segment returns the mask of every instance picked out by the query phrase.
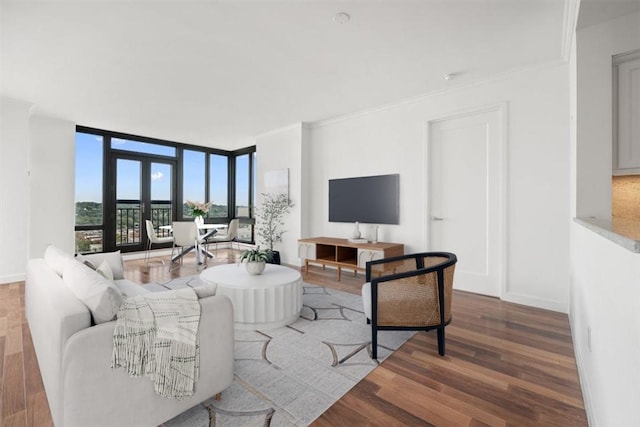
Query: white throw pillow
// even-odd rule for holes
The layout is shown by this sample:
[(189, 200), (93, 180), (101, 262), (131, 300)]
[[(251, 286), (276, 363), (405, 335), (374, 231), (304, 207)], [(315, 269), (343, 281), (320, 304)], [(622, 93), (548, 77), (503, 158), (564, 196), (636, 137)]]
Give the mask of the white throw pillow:
[(52, 245), (49, 245), (46, 249), (44, 253), (44, 259), (47, 265), (52, 269), (60, 276), (62, 276), (65, 267), (68, 261), (73, 260), (73, 258), (71, 255)]
[(109, 264), (105, 259), (95, 270), (97, 272), (105, 278), (110, 281), (114, 281), (114, 276)]
[(92, 263), (87, 257), (82, 254), (76, 254), (75, 259), (80, 262), (87, 266), (93, 270), (96, 270), (97, 266)]
[(113, 283), (80, 262), (69, 262), (65, 267), (63, 274), (63, 279), (78, 299), (84, 303), (91, 312), (94, 322), (98, 324), (110, 321), (114, 319), (120, 306), (124, 300), (120, 291)]
[(85, 259), (92, 263), (93, 265), (98, 266), (104, 261), (108, 261), (107, 262), (112, 271), (114, 280), (124, 279), (124, 268), (122, 259), (120, 251), (116, 251), (118, 252), (102, 253), (84, 255), (83, 259)]

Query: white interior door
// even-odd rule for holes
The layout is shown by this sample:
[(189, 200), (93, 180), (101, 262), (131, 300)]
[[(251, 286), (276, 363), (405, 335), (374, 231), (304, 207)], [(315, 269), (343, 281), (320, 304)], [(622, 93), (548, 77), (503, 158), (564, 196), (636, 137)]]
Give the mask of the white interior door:
[(502, 238), (503, 234), (502, 219), (502, 151), (500, 119), (501, 109), (490, 110), (429, 122), (428, 157), (429, 183), (429, 221), (427, 228), (430, 249), (454, 252), (458, 258), (453, 288), (493, 296), (502, 296)]

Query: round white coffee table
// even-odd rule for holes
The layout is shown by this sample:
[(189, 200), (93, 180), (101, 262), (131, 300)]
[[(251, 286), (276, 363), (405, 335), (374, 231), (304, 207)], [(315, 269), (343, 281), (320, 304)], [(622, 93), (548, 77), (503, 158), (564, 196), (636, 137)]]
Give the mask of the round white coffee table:
[(265, 329), (279, 327), (293, 323), (299, 316), (302, 305), (302, 279), (299, 271), (279, 265), (267, 264), (262, 274), (258, 275), (250, 275), (243, 264), (226, 264), (208, 268), (200, 274), (200, 278), (205, 282), (217, 285), (216, 295), (227, 295), (231, 299), (233, 306), (235, 327), (239, 329)]

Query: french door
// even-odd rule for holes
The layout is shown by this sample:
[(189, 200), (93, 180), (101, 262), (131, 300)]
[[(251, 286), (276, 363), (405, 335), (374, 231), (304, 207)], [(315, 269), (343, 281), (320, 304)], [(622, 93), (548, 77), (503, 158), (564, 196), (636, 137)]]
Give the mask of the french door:
[(177, 213), (177, 209), (175, 197), (176, 193), (175, 161), (137, 154), (119, 153), (113, 153), (110, 160), (111, 178), (111, 199), (108, 204), (106, 214), (107, 220), (105, 224), (106, 230), (105, 243), (109, 251), (120, 250), (124, 252), (146, 250), (147, 236), (145, 220), (151, 220), (159, 236), (168, 235), (169, 231), (159, 227), (171, 224)]

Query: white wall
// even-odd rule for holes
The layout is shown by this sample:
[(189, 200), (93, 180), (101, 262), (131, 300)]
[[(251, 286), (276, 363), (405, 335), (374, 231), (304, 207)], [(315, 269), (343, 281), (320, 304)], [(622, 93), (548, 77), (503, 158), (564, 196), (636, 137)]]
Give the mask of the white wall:
[[(573, 340), (588, 418), (591, 426), (640, 426), (640, 371), (638, 367), (640, 356), (640, 288), (640, 254), (633, 253), (607, 240), (578, 224), (571, 226), (571, 276), (570, 319)], [(595, 216), (607, 219), (611, 214), (612, 118), (611, 109), (611, 60), (613, 55), (640, 48), (640, 14), (636, 13), (577, 31), (576, 67), (577, 71), (575, 88), (577, 99), (575, 108), (577, 112), (574, 168), (577, 186), (573, 195), (576, 216)], [(591, 338), (591, 348), (589, 349), (589, 329)]]
[(611, 216), (612, 135), (612, 55), (640, 49), (640, 14), (637, 13), (579, 30), (577, 34), (577, 136), (579, 141), (577, 155), (577, 215), (581, 217), (593, 216), (608, 220)]
[[(301, 122), (281, 129), (271, 131), (256, 138), (257, 172), (258, 176), (257, 183), (257, 204), (259, 208), (262, 198), (261, 194), (266, 192), (264, 181), (265, 172), (282, 169), (288, 169), (289, 177), (289, 197), (294, 205), (290, 212), (284, 219), (286, 232), (283, 236), (283, 241), (275, 245), (274, 249), (280, 251), (282, 263), (300, 265), (297, 256), (297, 241), (302, 233), (302, 218), (305, 207), (303, 203), (302, 189), (305, 184), (305, 178), (302, 171), (303, 159), (303, 148), (306, 143), (306, 136), (309, 132)], [(255, 242), (265, 247), (265, 243), (260, 241), (258, 235)]]
[[(572, 294), (570, 317), (574, 347), (588, 415), (591, 426), (640, 426), (640, 322), (640, 254), (633, 253), (602, 237), (578, 224), (574, 224), (572, 232), (572, 285), (575, 290)], [(589, 328), (591, 345), (589, 349)]]
[[(427, 120), (461, 111), (504, 102), (508, 102), (507, 135), (507, 289), (503, 299), (566, 312), (568, 308), (569, 276), (569, 187), (570, 181), (569, 158), (569, 64), (556, 64), (503, 76), (495, 80), (401, 104), (317, 124), (312, 127), (309, 156), (312, 160), (310, 170), (309, 229), (304, 237), (319, 236), (348, 237), (353, 225), (328, 222), (328, 179), (392, 173), (400, 173), (400, 225), (380, 227), (380, 241), (405, 243), (405, 253), (426, 250), (425, 227), (426, 170), (423, 152), (425, 145), (424, 127)], [(365, 235), (369, 230), (361, 228)]]
[(0, 198), (0, 283), (24, 280), (27, 259), (42, 256), (48, 243), (53, 243), (72, 254), (74, 248), (74, 182), (75, 178), (74, 153), (75, 127), (73, 123), (41, 114), (32, 114), (33, 106), (25, 102), (2, 97), (0, 101)]
[(0, 96), (0, 283), (6, 283), (23, 280), (26, 270), (27, 248), (27, 224), (29, 200), (28, 185), (29, 116), (31, 107), (28, 103)]
[(69, 253), (75, 253), (75, 239), (74, 235), (75, 217), (75, 123), (41, 115), (33, 115), (30, 120), (29, 177), (30, 201), (28, 235), (29, 246), (28, 251), (29, 258), (42, 257), (47, 246), (51, 243)]

